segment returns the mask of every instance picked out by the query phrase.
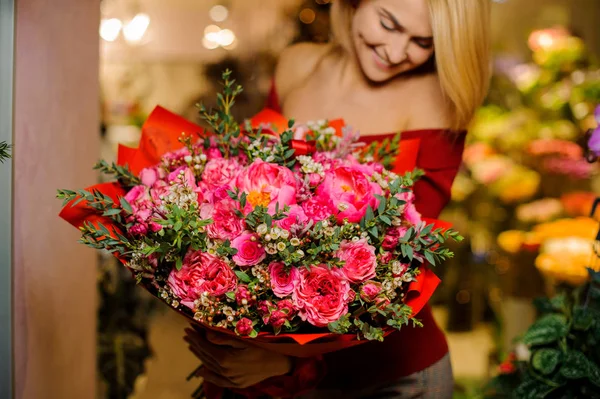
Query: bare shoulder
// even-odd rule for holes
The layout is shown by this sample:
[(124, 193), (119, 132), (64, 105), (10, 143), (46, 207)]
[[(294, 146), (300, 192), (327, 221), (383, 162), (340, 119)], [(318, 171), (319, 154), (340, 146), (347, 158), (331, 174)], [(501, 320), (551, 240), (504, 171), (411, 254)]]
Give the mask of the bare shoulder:
[(275, 72), (275, 85), (280, 98), (284, 98), (287, 94), (312, 74), (320, 59), (331, 49), (330, 45), (304, 42), (287, 47), (281, 54)]
[(437, 74), (428, 74), (426, 75), (416, 76), (411, 79), (411, 101), (410, 112), (408, 120), (408, 129), (447, 129), (451, 124), (451, 119), (448, 104), (441, 87)]

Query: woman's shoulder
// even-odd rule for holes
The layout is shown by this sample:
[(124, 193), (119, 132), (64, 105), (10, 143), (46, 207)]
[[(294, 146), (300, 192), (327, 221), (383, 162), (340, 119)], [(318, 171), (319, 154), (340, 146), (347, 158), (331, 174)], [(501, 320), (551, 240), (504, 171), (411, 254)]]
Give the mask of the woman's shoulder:
[(275, 84), (277, 92), (281, 98), (285, 97), (288, 93), (308, 78), (314, 71), (323, 58), (333, 47), (328, 44), (322, 44), (303, 42), (287, 47), (281, 54), (275, 72)]
[(434, 129), (448, 129), (451, 124), (450, 107), (441, 87), (437, 73), (429, 73), (425, 74), (412, 76), (409, 80), (410, 92), (410, 103), (407, 126), (407, 130)]

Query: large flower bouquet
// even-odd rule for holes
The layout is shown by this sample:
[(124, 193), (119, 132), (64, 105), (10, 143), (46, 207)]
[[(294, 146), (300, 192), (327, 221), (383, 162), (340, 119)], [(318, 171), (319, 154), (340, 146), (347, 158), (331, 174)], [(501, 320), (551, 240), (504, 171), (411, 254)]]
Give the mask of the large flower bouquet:
[(425, 264), (437, 265), (452, 255), (443, 242), (461, 237), (441, 222), (423, 220), (415, 208), (412, 186), (422, 173), (416, 169), (399, 176), (384, 166), (394, 167), (395, 152), (403, 147), (398, 139), (387, 141), (385, 148), (361, 147), (358, 135), (339, 121), (313, 123), (297, 127), (279, 115), (266, 111), (241, 126), (229, 114), (239, 90), (225, 73), (224, 92), (219, 94), (217, 111), (200, 110), (213, 131), (207, 132), (157, 106), (144, 125), (139, 149), (120, 147), (118, 164), (98, 163), (97, 168), (116, 177), (118, 181), (76, 191), (59, 190), (58, 197), (66, 201), (61, 216), (81, 230), (81, 243), (114, 253), (147, 289), (175, 309), (204, 327), (252, 339), (255, 344), (295, 356), (311, 356), (348, 347), (369, 340), (383, 340), (385, 335), (408, 324), (428, 300), (439, 281)]

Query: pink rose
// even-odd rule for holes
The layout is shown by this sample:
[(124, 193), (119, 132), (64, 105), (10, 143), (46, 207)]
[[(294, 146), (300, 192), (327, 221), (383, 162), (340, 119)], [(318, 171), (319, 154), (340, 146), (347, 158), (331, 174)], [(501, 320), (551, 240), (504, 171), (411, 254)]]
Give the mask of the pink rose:
[(283, 209), (287, 205), (291, 205), (296, 203), (296, 190), (297, 182), (294, 174), (289, 168), (267, 162), (257, 159), (240, 173), (236, 180), (236, 187), (247, 194), (247, 199), (249, 206), (253, 207), (260, 206), (268, 207), (270, 213), (274, 213), (275, 209), (275, 204), (279, 203), (279, 209)]
[(279, 328), (283, 326), (286, 321), (291, 321), (297, 313), (291, 300), (281, 300), (275, 305), (269, 301), (262, 301), (259, 305), (258, 309), (264, 323), (272, 326), (275, 328)]
[(321, 327), (327, 326), (331, 322), (335, 321), (348, 312), (348, 308), (350, 288), (348, 281), (342, 271), (336, 268), (330, 270), (326, 265), (313, 266), (310, 270), (304, 268), (299, 271), (299, 280), (293, 292), (293, 297), (294, 307), (299, 310), (299, 315), (303, 321), (307, 321), (314, 326)]
[(220, 150), (219, 149), (215, 147), (212, 147), (208, 149), (207, 148), (206, 153), (208, 160), (219, 159), (223, 157)]
[(146, 235), (148, 231), (148, 228), (146, 224), (138, 223), (131, 226), (128, 230), (130, 234), (135, 235)]
[(197, 299), (205, 292), (214, 297), (221, 297), (228, 292), (235, 292), (237, 284), (237, 277), (231, 267), (225, 263), (222, 259), (217, 256), (199, 251), (189, 250), (183, 260), (181, 270), (173, 269), (168, 278), (168, 284), (174, 294), (180, 298), (183, 305), (187, 306), (191, 309), (194, 309), (194, 301)]
[(315, 223), (329, 218), (332, 214), (330, 203), (326, 198), (318, 197), (314, 197), (302, 203), (302, 208), (304, 211), (306, 216)]
[(393, 250), (397, 247), (400, 238), (404, 236), (404, 235), (408, 230), (405, 226), (400, 226), (387, 230), (386, 234), (382, 243), (383, 249), (388, 250)]
[(369, 181), (364, 173), (354, 167), (338, 167), (338, 168), (328, 171), (323, 182), (317, 189), (317, 195), (330, 201), (331, 212), (336, 215), (339, 223), (342, 223), (346, 218), (350, 222), (355, 223), (359, 222), (366, 212), (368, 206), (375, 210), (378, 206), (379, 202), (374, 195), (382, 193), (381, 187), (377, 184)]
[(126, 201), (130, 204), (134, 215), (141, 210), (148, 209), (152, 207), (151, 199), (149, 193), (148, 188), (143, 185), (139, 185), (132, 188), (124, 197)]
[(284, 298), (292, 293), (298, 277), (298, 269), (294, 267), (286, 268), (284, 264), (279, 262), (274, 262), (269, 265), (271, 287), (275, 295), (280, 298)]
[(252, 299), (252, 295), (246, 285), (239, 285), (235, 294), (236, 301), (238, 305), (242, 306), (243, 305), (253, 305), (255, 301)]
[(383, 252), (380, 256), (380, 263), (383, 264), (387, 264), (391, 261), (393, 257), (393, 253), (391, 252), (385, 251), (387, 252)]
[(169, 174), (167, 178), (168, 182), (183, 185), (192, 189), (196, 189), (195, 177), (192, 169), (186, 166), (181, 166)]
[(141, 171), (139, 176), (142, 184), (148, 187), (152, 187), (155, 183), (155, 182), (161, 178), (161, 173), (162, 169), (155, 167), (145, 168)]
[(185, 157), (191, 155), (190, 151), (187, 147), (183, 147), (175, 151), (165, 153), (162, 157), (163, 161), (165, 161), (167, 164), (172, 165), (177, 163), (183, 161)]
[(416, 209), (414, 204), (415, 196), (413, 192), (406, 192), (402, 193), (395, 194), (395, 197), (406, 202), (404, 206), (404, 210), (403, 215), (404, 219), (411, 225), (414, 226), (418, 225), (421, 221), (421, 215)]
[(200, 216), (204, 219), (212, 219), (213, 223), (209, 224), (206, 228), (208, 236), (213, 239), (224, 240), (233, 240), (241, 235), (245, 229), (245, 221), (234, 212), (240, 206), (235, 202), (229, 198), (214, 204), (205, 203), (200, 206)]
[(211, 192), (221, 187), (226, 186), (230, 188), (233, 181), (242, 168), (236, 160), (232, 159), (217, 158), (209, 161), (207, 163), (202, 174), (199, 186), (204, 192)]
[(292, 316), (296, 314), (296, 310), (292, 301), (287, 299), (285, 299), (280, 301), (277, 304), (277, 308), (288, 315)]
[(276, 221), (275, 224), (282, 229), (289, 231), (293, 225), (305, 225), (308, 220), (308, 218), (301, 207), (297, 205), (292, 205), (287, 213), (287, 217)]
[(340, 248), (336, 252), (335, 256), (344, 262), (342, 270), (351, 283), (359, 283), (372, 278), (376, 277), (376, 271), (377, 261), (375, 253), (375, 247), (369, 245), (367, 239), (363, 238), (355, 242), (345, 240), (340, 244)]
[(309, 184), (311, 187), (315, 187), (319, 185), (323, 178), (322, 177), (322, 176), (316, 173), (312, 173), (308, 175), (308, 180)]
[(157, 204), (161, 204), (164, 200), (171, 192), (170, 185), (163, 180), (159, 180), (155, 182), (150, 190), (150, 194), (153, 201)]
[(265, 324), (269, 324), (270, 313), (278, 308), (270, 301), (259, 301), (258, 304), (257, 308), (258, 312), (262, 319), (264, 323)]
[(361, 287), (360, 292), (360, 296), (365, 302), (369, 303), (373, 302), (382, 291), (382, 287), (381, 283), (372, 281), (366, 281)]
[(253, 324), (251, 320), (247, 318), (241, 318), (236, 324), (235, 329), (236, 333), (242, 336), (246, 336), (250, 335), (253, 331)]
[(231, 247), (237, 249), (237, 253), (233, 256), (233, 260), (238, 266), (243, 267), (253, 266), (256, 265), (266, 258), (266, 253), (264, 248), (260, 242), (258, 234), (248, 233), (244, 233), (231, 241)]

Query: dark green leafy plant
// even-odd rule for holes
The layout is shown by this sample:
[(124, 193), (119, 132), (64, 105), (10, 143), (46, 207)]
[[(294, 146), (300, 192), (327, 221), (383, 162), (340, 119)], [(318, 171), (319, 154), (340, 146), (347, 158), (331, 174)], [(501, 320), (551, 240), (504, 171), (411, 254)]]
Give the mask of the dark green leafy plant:
[(6, 160), (10, 159), (11, 156), (10, 151), (11, 146), (5, 142), (0, 142), (0, 163), (2, 163)]
[(522, 343), (528, 347), (530, 352), (529, 359), (516, 361), (503, 365), (504, 371), (490, 382), (485, 397), (494, 398), (596, 398), (600, 397), (600, 273), (589, 269), (590, 281), (583, 286), (575, 288), (565, 287), (553, 298), (542, 298), (534, 301), (541, 315), (522, 337)]

